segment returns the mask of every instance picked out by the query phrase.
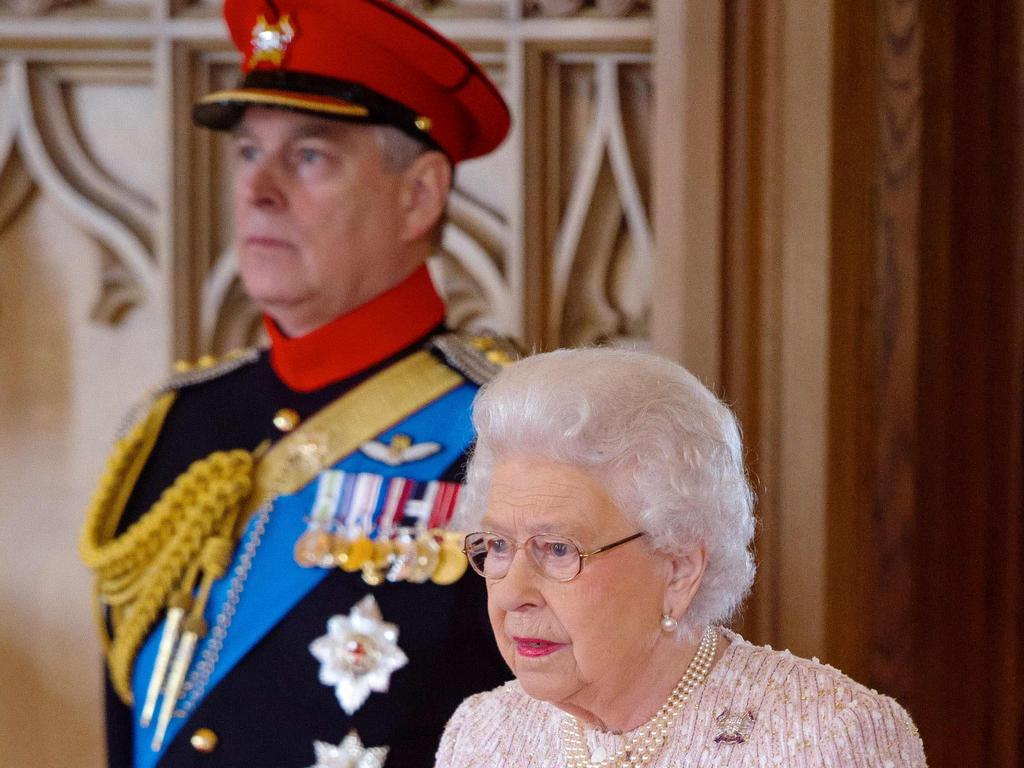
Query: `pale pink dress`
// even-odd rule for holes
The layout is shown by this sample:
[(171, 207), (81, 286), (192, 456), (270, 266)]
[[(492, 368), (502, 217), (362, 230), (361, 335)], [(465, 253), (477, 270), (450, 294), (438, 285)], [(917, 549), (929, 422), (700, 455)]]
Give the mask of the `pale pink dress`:
[[(922, 742), (909, 715), (896, 701), (858, 684), (828, 665), (748, 643), (733, 632), (725, 632), (732, 642), (703, 685), (697, 689), (670, 733), (663, 749), (648, 764), (649, 768), (784, 768), (923, 768), (926, 764)], [(436, 768), (565, 768), (559, 728), (564, 714), (553, 705), (530, 698), (515, 680), (497, 689), (466, 699), (449, 721), (437, 754)], [(601, 749), (612, 755), (630, 735), (587, 730), (585, 734), (591, 751)], [(731, 717), (753, 721), (741, 742), (722, 725)]]

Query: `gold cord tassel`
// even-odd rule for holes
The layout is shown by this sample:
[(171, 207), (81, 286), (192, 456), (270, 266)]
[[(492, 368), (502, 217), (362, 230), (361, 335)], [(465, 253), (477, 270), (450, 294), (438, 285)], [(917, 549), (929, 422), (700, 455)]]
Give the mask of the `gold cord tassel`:
[(185, 621), (183, 634), (176, 650), (159, 716), (151, 745), (153, 751), (160, 750), (178, 700), (199, 639), (206, 631), (206, 624), (204, 620), (191, 617)]
[(153, 715), (159, 695), (164, 685), (173, 652), (178, 642), (181, 625), (186, 613), (192, 602), (190, 594), (178, 592), (170, 600), (165, 624), (158, 649), (157, 657), (147, 690), (146, 698), (139, 722), (143, 728), (148, 727)]
[[(199, 562), (202, 573), (202, 577), (196, 598), (192, 603), (188, 616), (181, 625), (182, 632), (177, 644), (165, 687), (162, 682), (168, 665), (165, 659), (163, 670), (159, 670), (160, 662), (159, 654), (147, 695), (147, 707), (152, 692), (154, 706), (149, 711), (150, 718), (162, 685), (164, 696), (151, 747), (155, 752), (161, 748), (169, 724), (181, 695), (187, 673), (191, 665), (199, 639), (206, 635), (208, 627), (203, 615), (208, 603), (213, 584), (226, 573), (232, 555), (233, 543), (230, 538), (222, 535), (210, 538), (205, 542)], [(222, 523), (222, 528), (229, 531), (233, 528), (235, 515), (231, 514)], [(166, 655), (169, 660), (174, 643), (171, 639)], [(183, 605), (188, 596), (177, 597), (179, 605)], [(184, 608), (175, 607), (170, 610), (180, 609), (184, 615)], [(165, 628), (170, 625), (170, 614)], [(149, 725), (147, 718), (142, 726)], [(160, 651), (163, 651), (163, 636)], [(175, 626), (174, 634), (176, 639), (177, 630)], [(147, 714), (144, 708), (143, 717)]]
[[(150, 413), (115, 445), (91, 504), (80, 541), (80, 553), (84, 562), (97, 576), (98, 622), (105, 641), (108, 621), (113, 635), (105, 644), (112, 683), (120, 698), (128, 705), (132, 702), (131, 675), (135, 657), (145, 638), (166, 608), (174, 609), (170, 598), (177, 592), (191, 594), (198, 560), (205, 571), (210, 564), (201, 554), (211, 538), (221, 538), (219, 559), (230, 560), (235, 523), (252, 488), (253, 455), (243, 450), (217, 452), (192, 464), (142, 517), (119, 537), (114, 535), (131, 491), (154, 445), (164, 419), (174, 400), (173, 392), (159, 398)], [(180, 627), (167, 630), (165, 663), (170, 663)]]

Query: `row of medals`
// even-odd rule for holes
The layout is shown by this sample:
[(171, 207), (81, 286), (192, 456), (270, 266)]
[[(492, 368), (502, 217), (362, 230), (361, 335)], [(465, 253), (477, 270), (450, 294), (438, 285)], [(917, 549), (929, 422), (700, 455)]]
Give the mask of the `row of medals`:
[(373, 539), (364, 534), (351, 539), (343, 534), (320, 527), (313, 527), (305, 532), (296, 543), (294, 550), (295, 561), (302, 567), (338, 568), (349, 573), (361, 572), (363, 580), (371, 586), (377, 586), (385, 581), (420, 583), (430, 581), (439, 585), (449, 585), (458, 580), (466, 571), (468, 562), (463, 551), (463, 535), (438, 528), (423, 530), (401, 527), (389, 532), (381, 532)]

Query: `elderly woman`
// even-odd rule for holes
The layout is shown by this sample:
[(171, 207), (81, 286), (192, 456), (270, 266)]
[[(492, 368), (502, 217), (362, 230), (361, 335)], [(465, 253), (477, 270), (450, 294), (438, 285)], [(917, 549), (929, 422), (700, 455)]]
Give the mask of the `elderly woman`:
[(486, 580), (491, 623), (498, 646), (517, 679), (493, 691), (467, 699), (449, 721), (437, 757), (437, 768), (631, 766), (925, 766), (923, 747), (910, 717), (896, 702), (863, 687), (829, 666), (750, 644), (724, 626), (748, 592), (753, 579), (753, 495), (746, 476), (739, 430), (730, 410), (684, 368), (646, 353), (592, 349), (559, 351), (527, 358), (501, 373), (478, 397), (473, 411), (478, 438), (465, 493), (465, 549), (473, 569)]

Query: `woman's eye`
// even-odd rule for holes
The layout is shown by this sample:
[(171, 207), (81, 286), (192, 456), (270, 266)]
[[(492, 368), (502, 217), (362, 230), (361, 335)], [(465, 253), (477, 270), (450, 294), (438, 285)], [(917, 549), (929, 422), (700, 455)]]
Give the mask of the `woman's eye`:
[(488, 551), (493, 554), (506, 554), (509, 550), (509, 542), (502, 538), (492, 538), (488, 544)]
[(254, 159), (257, 155), (257, 150), (255, 146), (243, 144), (244, 145), (238, 145), (236, 149), (237, 155), (241, 159), (249, 161)]
[(549, 554), (556, 558), (560, 558), (568, 556), (572, 552), (573, 548), (567, 542), (559, 542), (549, 542), (547, 547)]

